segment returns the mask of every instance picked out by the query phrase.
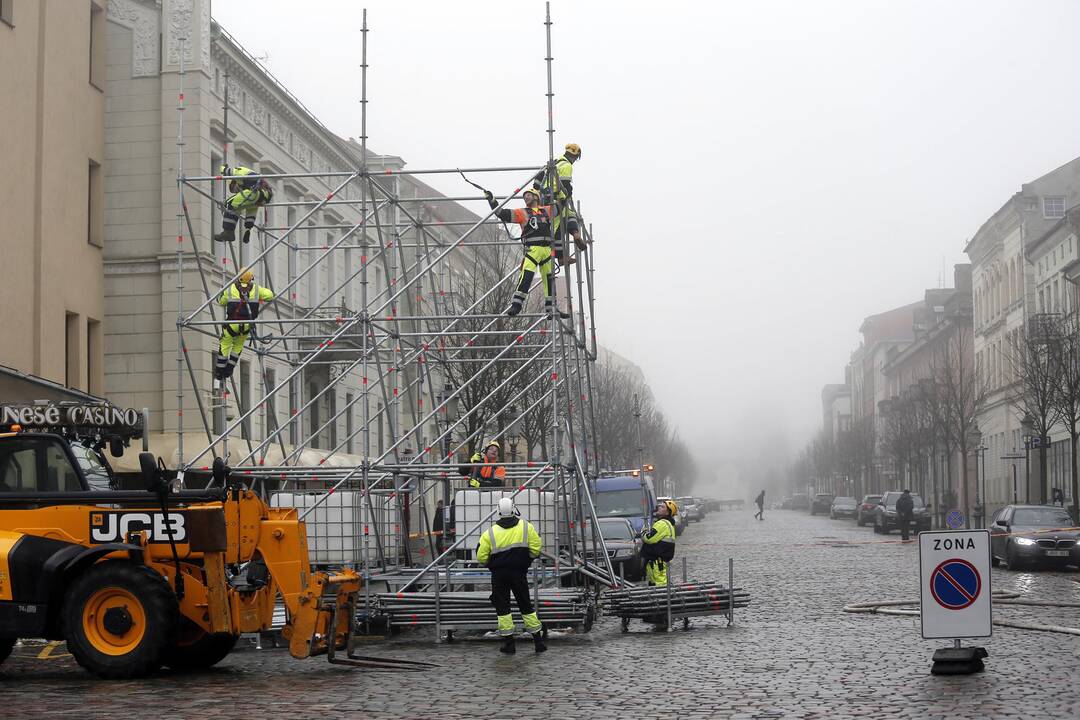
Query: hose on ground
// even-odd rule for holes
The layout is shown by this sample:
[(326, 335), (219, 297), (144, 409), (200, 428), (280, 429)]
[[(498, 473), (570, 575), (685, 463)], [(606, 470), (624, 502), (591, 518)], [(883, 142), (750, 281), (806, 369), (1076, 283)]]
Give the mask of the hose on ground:
[[(899, 616), (920, 616), (920, 610), (915, 608), (921, 604), (918, 600), (904, 600), (902, 601), (879, 601), (847, 604), (843, 607), (843, 611), (849, 613), (862, 613)], [(1074, 602), (1044, 601), (1023, 599), (1019, 592), (1007, 591), (991, 593), (992, 601), (998, 605), (1014, 605), (1038, 607), (1080, 608), (1080, 603)], [(992, 623), (997, 626), (1045, 632), (1052, 632), (1080, 636), (1080, 628), (1046, 624), (1000, 618), (993, 618)]]

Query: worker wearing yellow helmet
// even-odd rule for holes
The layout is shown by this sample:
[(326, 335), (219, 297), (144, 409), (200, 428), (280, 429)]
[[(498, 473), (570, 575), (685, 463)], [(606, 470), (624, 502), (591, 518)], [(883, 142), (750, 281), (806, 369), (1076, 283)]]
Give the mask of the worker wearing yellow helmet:
[(671, 499), (657, 503), (654, 514), (655, 520), (650, 528), (642, 533), (642, 559), (645, 565), (646, 577), (649, 585), (663, 586), (667, 584), (668, 563), (674, 558), (676, 533), (672, 518), (679, 512), (677, 506)]
[(500, 444), (495, 440), (489, 440), (485, 445), (482, 453), (478, 451), (471, 456), (469, 465), (459, 466), (458, 473), (469, 478), (469, 486), (474, 489), (505, 487), (505, 468), (499, 462)]
[(218, 304), (225, 308), (225, 319), (231, 322), (224, 323), (220, 343), (220, 351), (215, 360), (215, 377), (221, 380), (231, 377), (247, 339), (253, 327), (249, 321), (257, 318), (261, 304), (272, 300), (274, 296), (273, 292), (254, 283), (254, 275), (250, 269), (243, 268), (233, 283), (228, 286), (218, 299)]
[(555, 256), (561, 260), (568, 257), (563, 251), (563, 228), (572, 236), (579, 250), (586, 250), (586, 245), (581, 237), (579, 223), (574, 209), (573, 198), (573, 165), (581, 156), (581, 147), (576, 143), (568, 143), (564, 149), (564, 154), (555, 161), (553, 176), (544, 171), (534, 186), (546, 192), (546, 196), (550, 198), (553, 194), (559, 209), (554, 221), (555, 247)]

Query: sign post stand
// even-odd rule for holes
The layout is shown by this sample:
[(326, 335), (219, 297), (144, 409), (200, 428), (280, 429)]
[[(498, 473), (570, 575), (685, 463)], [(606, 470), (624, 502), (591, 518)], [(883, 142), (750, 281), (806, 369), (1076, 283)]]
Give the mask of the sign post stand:
[(938, 675), (968, 674), (984, 671), (983, 659), (989, 655), (983, 647), (962, 647), (961, 640), (992, 636), (992, 615), (989, 531), (985, 530), (950, 530), (919, 533), (921, 630), (923, 639), (949, 638), (954, 640), (953, 646), (939, 649), (934, 653), (931, 673)]

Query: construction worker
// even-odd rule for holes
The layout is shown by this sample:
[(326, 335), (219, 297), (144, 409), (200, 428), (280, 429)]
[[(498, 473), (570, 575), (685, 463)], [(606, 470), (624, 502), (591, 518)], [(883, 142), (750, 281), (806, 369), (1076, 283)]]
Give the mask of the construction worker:
[(231, 242), (235, 240), (235, 229), (240, 216), (244, 216), (244, 230), (242, 241), (247, 244), (250, 239), (250, 231), (254, 226), (256, 213), (259, 208), (271, 202), (273, 195), (272, 189), (266, 180), (253, 177), (254, 171), (241, 165), (231, 169), (226, 165), (222, 165), (220, 174), (224, 176), (237, 176), (229, 179), (229, 191), (232, 195), (225, 202), (222, 232), (214, 236), (214, 241)]
[(481, 535), (476, 556), (477, 560), (491, 571), (491, 601), (498, 616), (498, 631), (504, 640), (499, 652), (510, 654), (516, 653), (514, 634), (515, 630), (510, 602), (511, 591), (522, 617), (525, 630), (532, 635), (536, 653), (543, 652), (547, 649), (542, 637), (542, 626), (531, 601), (527, 576), (528, 567), (541, 553), (542, 540), (534, 526), (520, 517), (520, 512), (510, 498), (501, 498), (498, 503), (498, 521)]
[(499, 460), (500, 445), (496, 440), (491, 440), (485, 445), (482, 453), (478, 451), (471, 456), (469, 465), (463, 465), (458, 468), (459, 474), (469, 478), (469, 486), (474, 489), (505, 487), (505, 468), (498, 464)]
[(258, 315), (261, 304), (270, 301), (275, 296), (269, 289), (254, 284), (254, 276), (250, 269), (244, 267), (234, 282), (228, 286), (218, 299), (218, 304), (225, 307), (225, 317), (229, 322), (224, 325), (220, 341), (220, 352), (216, 359), (214, 376), (221, 380), (231, 377), (247, 339), (252, 329), (252, 324), (244, 321), (254, 320)]
[(562, 238), (559, 233), (564, 220), (567, 232), (572, 235), (579, 250), (586, 250), (586, 245), (581, 237), (578, 219), (574, 210), (572, 181), (573, 165), (581, 156), (581, 147), (576, 143), (568, 143), (564, 149), (564, 154), (556, 160), (554, 178), (549, 178), (545, 171), (533, 185), (545, 192), (545, 199), (550, 198), (554, 186), (555, 198), (560, 210), (554, 221), (554, 231), (556, 239), (556, 255), (562, 259)]
[[(540, 206), (540, 191), (531, 187), (524, 190), (523, 195), (526, 204), (526, 208), (502, 209), (495, 214), (504, 222), (515, 222), (521, 227), (521, 240), (525, 247), (525, 255), (522, 262), (517, 288), (506, 314), (512, 317), (520, 313), (524, 304), (535, 274), (540, 273), (545, 300), (545, 311), (551, 313), (554, 307), (554, 286), (552, 238), (551, 222), (556, 209), (550, 205)], [(490, 191), (485, 191), (485, 197), (493, 210), (499, 205)], [(566, 320), (570, 315), (559, 310), (559, 316)]]
[(641, 556), (645, 564), (646, 578), (649, 585), (666, 586), (668, 565), (674, 556), (676, 531), (672, 520), (678, 511), (677, 505), (670, 499), (657, 504), (654, 514), (655, 520), (650, 528), (642, 533), (643, 544)]

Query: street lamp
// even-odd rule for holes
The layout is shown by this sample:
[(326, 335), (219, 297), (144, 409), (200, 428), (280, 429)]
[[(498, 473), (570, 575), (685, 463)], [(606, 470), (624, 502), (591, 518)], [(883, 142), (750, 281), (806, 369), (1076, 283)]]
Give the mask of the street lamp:
[(506, 432), (510, 450), (510, 460), (513, 464), (517, 462), (517, 452), (518, 446), (521, 436), (521, 431), (522, 419), (516, 406), (512, 405), (507, 409), (511, 419), (507, 427)]
[(1025, 414), (1021, 420), (1022, 438), (1024, 443), (1025, 455), (1025, 474), (1026, 496), (1026, 502), (1030, 504), (1031, 500), (1030, 483), (1030, 451), (1034, 430), (1034, 421), (1030, 414)]
[[(982, 527), (983, 516), (982, 495), (980, 491), (979, 480), (979, 448), (981, 445), (982, 435), (978, 427), (977, 422), (973, 419), (966, 438), (968, 442), (968, 447), (972, 448), (975, 454), (976, 486), (976, 500), (974, 508), (974, 512), (977, 527)], [(965, 520), (970, 530), (970, 523), (967, 518), (968, 480), (966, 476), (963, 481), (964, 492), (963, 492), (965, 508)]]

